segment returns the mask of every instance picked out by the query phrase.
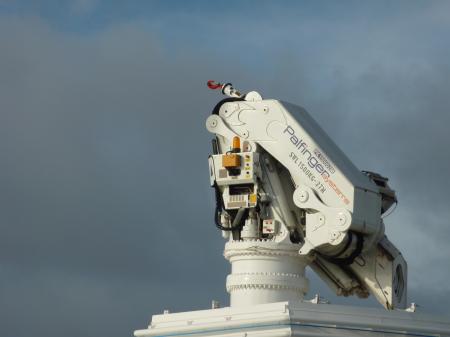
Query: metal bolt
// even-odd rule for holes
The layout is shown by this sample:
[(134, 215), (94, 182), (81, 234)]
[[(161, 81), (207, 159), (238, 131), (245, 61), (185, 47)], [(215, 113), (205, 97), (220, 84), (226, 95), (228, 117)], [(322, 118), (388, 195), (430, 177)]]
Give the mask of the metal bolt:
[(215, 128), (217, 125), (217, 121), (214, 119), (210, 121), (210, 127)]
[(340, 238), (341, 234), (340, 232), (333, 231), (329, 234), (329, 238), (331, 242), (335, 242), (336, 241)]
[(347, 219), (344, 213), (343, 212), (339, 212), (341, 213), (338, 213), (336, 219), (339, 224), (340, 225), (342, 226), (346, 224), (347, 220)]
[(325, 216), (323, 214), (319, 213), (318, 218), (317, 216), (318, 222), (321, 226), (322, 225), (325, 223)]
[(309, 197), (309, 195), (307, 191), (303, 190), (302, 190), (298, 192), (298, 200), (302, 203), (304, 203), (308, 201)]

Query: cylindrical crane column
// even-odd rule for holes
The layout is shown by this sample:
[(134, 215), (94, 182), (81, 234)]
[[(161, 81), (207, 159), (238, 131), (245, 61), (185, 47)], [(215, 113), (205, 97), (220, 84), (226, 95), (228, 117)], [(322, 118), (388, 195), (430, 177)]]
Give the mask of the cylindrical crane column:
[(224, 257), (231, 262), (232, 268), (231, 274), (228, 275), (226, 285), (227, 290), (230, 295), (230, 306), (234, 307), (267, 303), (302, 300), (308, 289), (308, 281), (305, 277), (306, 258), (299, 255), (299, 244), (281, 243), (268, 240), (252, 240), (250, 241), (230, 241), (225, 245)]

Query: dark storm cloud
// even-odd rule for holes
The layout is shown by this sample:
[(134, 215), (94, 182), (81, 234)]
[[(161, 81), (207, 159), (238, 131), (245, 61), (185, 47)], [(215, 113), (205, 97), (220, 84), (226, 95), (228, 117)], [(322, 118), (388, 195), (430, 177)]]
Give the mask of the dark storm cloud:
[[(220, 97), (205, 90), (205, 79), (231, 80), (241, 90), (260, 90), (264, 96), (283, 99), (305, 106), (361, 169), (372, 169), (389, 176), (401, 202), (396, 212), (386, 220), (388, 234), (410, 262), (410, 296), (429, 311), (448, 313), (445, 303), (436, 301), (450, 290), (447, 284), (450, 249), (447, 244), (450, 235), (448, 201), (450, 158), (446, 147), (450, 144), (447, 88), (450, 76), (449, 47), (439, 43), (449, 28), (441, 13), (446, 11), (444, 2), (432, 7), (416, 9), (405, 15), (399, 12), (373, 20), (331, 20), (303, 17), (301, 21), (276, 6), (268, 17), (279, 25), (268, 26), (250, 17), (251, 25), (243, 24), (242, 14), (199, 20), (183, 13), (172, 19), (182, 27), (203, 28), (194, 38), (185, 30), (175, 28), (174, 36), (184, 38), (174, 48), (168, 41), (169, 37), (144, 20), (112, 25), (91, 34), (61, 33), (40, 18), (0, 18), (0, 74), (0, 152), (1, 156), (0, 192), (0, 297), (0, 325), (17, 336), (26, 336), (31, 326), (36, 336), (67, 336), (130, 335), (132, 330), (145, 327), (150, 314), (166, 309), (183, 310), (205, 308), (214, 297), (225, 303), (224, 284), (228, 266), (221, 256), (223, 243), (211, 220), (213, 206), (206, 161), (211, 139), (203, 126), (210, 109)], [(339, 303), (313, 275), (312, 292), (321, 292)], [(74, 12), (92, 11), (93, 2), (81, 2)], [(244, 30), (248, 33), (240, 40), (231, 38)]]
[[(2, 22), (1, 32), (14, 31), (14, 36), (0, 33), (0, 44), (6, 48), (0, 66), (3, 77), (1, 84), (0, 146), (2, 155), (1, 235), (0, 252), (5, 280), (1, 318), (8, 318), (8, 327), (23, 336), (30, 326), (48, 325), (50, 316), (65, 322), (73, 313), (80, 320), (69, 325), (78, 327), (65, 335), (97, 335), (112, 322), (96, 323), (100, 308), (134, 306), (142, 309), (141, 319), (156, 311), (165, 303), (172, 308), (185, 308), (181, 302), (207, 306), (214, 293), (222, 293), (226, 265), (220, 257), (222, 243), (212, 224), (211, 217), (212, 202), (208, 184), (206, 158), (209, 151), (209, 139), (204, 128), (204, 120), (213, 101), (199, 103), (193, 92), (203, 90), (205, 76), (197, 73), (199, 65), (188, 69), (165, 60), (156, 40), (139, 25), (126, 25), (110, 29), (90, 38), (68, 37), (55, 33), (39, 20), (9, 20)], [(129, 333), (138, 326), (114, 318), (117, 336)], [(125, 301), (114, 294), (137, 290), (149, 307), (136, 302), (138, 293)], [(190, 88), (184, 88), (186, 78), (192, 78)], [(208, 277), (198, 277), (208, 265)], [(184, 296), (186, 288), (193, 295), (196, 299)], [(209, 238), (200, 246), (202, 236)], [(50, 325), (39, 333), (51, 331)], [(23, 316), (28, 323), (22, 325)]]

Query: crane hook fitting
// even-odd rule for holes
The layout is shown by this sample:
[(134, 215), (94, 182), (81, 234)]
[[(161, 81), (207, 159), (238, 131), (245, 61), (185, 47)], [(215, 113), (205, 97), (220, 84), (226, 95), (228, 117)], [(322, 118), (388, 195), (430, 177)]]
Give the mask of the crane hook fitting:
[(242, 98), (242, 96), (240, 92), (233, 88), (232, 84), (230, 83), (223, 84), (215, 81), (213, 80), (208, 80), (207, 83), (208, 88), (214, 90), (218, 89), (222, 89), (222, 93), (230, 97), (238, 98)]

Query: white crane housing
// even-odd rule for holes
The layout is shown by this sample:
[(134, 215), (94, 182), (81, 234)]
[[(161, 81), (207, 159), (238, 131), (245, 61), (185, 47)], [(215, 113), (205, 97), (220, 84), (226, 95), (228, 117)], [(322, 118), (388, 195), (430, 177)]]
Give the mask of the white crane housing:
[[(252, 92), (242, 95), (229, 84), (218, 84), (210, 80), (207, 85), (212, 89), (219, 89), (230, 97), (219, 102), (206, 122), (206, 127), (213, 135), (213, 153), (209, 158), (210, 183), (215, 189), (216, 201), (215, 222), (226, 241), (224, 255), (231, 263), (231, 272), (227, 277), (226, 288), (230, 295), (230, 307), (220, 308), (214, 300), (212, 309), (172, 314), (165, 310), (164, 315), (154, 315), (148, 329), (134, 331), (136, 337), (165, 336), (272, 336), (445, 336), (450, 337), (450, 321), (415, 312), (416, 304), (407, 307), (407, 265), (401, 254), (386, 237), (383, 216), (398, 202), (395, 193), (387, 183), (388, 179), (373, 172), (359, 171), (303, 108), (282, 101), (262, 99), (260, 93)], [(366, 297), (371, 294), (388, 310), (332, 305), (317, 296), (309, 301), (304, 299), (309, 286), (305, 273), (306, 266), (310, 266), (337, 295)]]
[[(238, 244), (250, 240), (295, 245), (304, 264), (308, 265), (339, 295), (358, 294), (361, 298), (372, 294), (386, 309), (405, 308), (406, 304), (407, 265), (401, 254), (385, 236), (382, 216), (396, 201), (395, 193), (387, 184), (387, 179), (371, 172), (360, 172), (304, 109), (292, 104), (276, 100), (263, 100), (258, 93), (252, 92), (220, 103), (207, 121), (207, 129), (216, 136), (214, 153), (210, 158), (211, 184), (216, 188), (218, 203), (219, 221), (218, 225), (222, 230), (232, 232), (229, 244)], [(267, 223), (273, 223), (273, 232), (267, 232)], [(239, 146), (233, 147), (233, 138)]]

